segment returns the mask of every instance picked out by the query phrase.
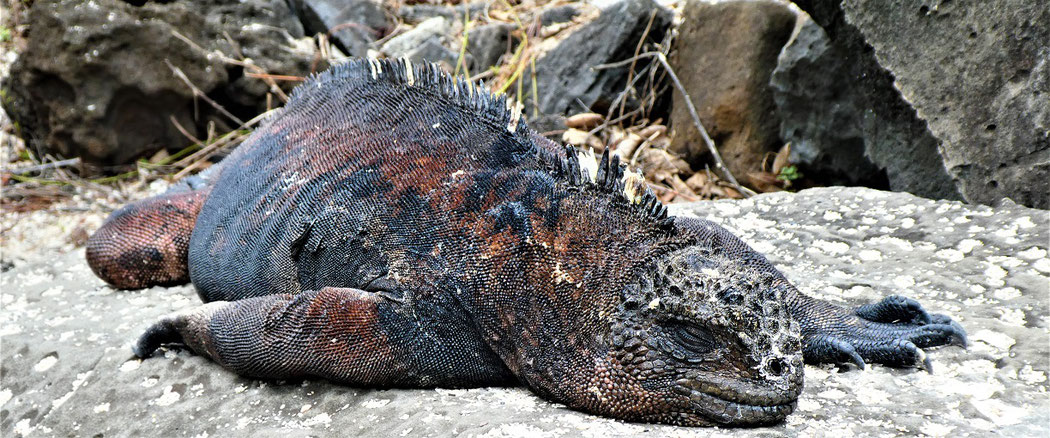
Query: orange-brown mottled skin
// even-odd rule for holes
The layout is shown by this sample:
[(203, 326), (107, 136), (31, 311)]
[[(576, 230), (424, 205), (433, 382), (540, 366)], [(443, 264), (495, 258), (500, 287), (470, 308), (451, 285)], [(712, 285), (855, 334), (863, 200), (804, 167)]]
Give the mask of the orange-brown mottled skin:
[[(613, 157), (596, 162), (536, 135), (498, 99), (448, 77), (432, 66), (412, 67), (402, 62), (357, 60), (302, 84), (285, 109), (199, 182), (117, 212), (91, 240), (87, 257), (96, 274), (117, 287), (132, 288), (191, 279), (207, 305), (166, 318), (150, 327), (134, 347), (143, 358), (163, 343), (180, 343), (238, 373), (265, 378), (317, 376), (357, 385), (431, 387), (524, 384), (540, 395), (580, 410), (627, 420), (692, 425), (754, 425), (778, 422), (793, 410), (802, 387), (802, 361), (873, 361), (898, 366), (927, 365), (920, 347), (964, 342), (963, 330), (945, 316), (929, 315), (914, 301), (895, 296), (852, 311), (801, 295), (766, 259), (725, 230), (705, 220), (667, 217), (665, 208)], [(140, 262), (143, 253), (156, 254), (161, 262)]]
[[(89, 260), (97, 260), (90, 265), (96, 275), (105, 279), (118, 288), (133, 289), (157, 285), (183, 284), (189, 281), (186, 258), (194, 222), (210, 190), (206, 188), (201, 190), (176, 193), (166, 197), (162, 203), (152, 200), (130, 204), (113, 213), (107, 222), (108, 226), (99, 230), (89, 242), (85, 251)], [(106, 258), (100, 254), (114, 254), (118, 257)]]

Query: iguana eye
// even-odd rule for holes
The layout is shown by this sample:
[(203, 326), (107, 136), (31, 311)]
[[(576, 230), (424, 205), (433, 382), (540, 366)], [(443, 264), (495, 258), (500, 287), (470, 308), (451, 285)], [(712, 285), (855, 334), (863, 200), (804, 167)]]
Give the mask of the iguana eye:
[(703, 355), (711, 352), (718, 346), (714, 336), (707, 330), (699, 326), (682, 322), (676, 322), (668, 325), (669, 333), (678, 344), (686, 349), (690, 353), (694, 355)]

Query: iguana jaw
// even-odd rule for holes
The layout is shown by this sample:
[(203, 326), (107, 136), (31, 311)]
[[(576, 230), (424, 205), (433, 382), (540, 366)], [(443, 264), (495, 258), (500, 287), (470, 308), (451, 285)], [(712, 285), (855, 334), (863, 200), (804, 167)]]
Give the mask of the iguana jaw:
[(797, 399), (788, 403), (767, 406), (763, 405), (754, 405), (738, 403), (712, 396), (699, 391), (693, 390), (690, 396), (691, 403), (694, 409), (700, 413), (703, 419), (697, 425), (752, 426), (774, 424), (781, 421), (794, 411), (797, 405)]
[(724, 379), (711, 379), (703, 380), (683, 378), (676, 381), (675, 391), (684, 394), (688, 394), (692, 416), (701, 424), (726, 425), (740, 426), (770, 424), (780, 422), (795, 409), (798, 397), (802, 389), (802, 373), (800, 369), (790, 378), (798, 384), (793, 386), (793, 390), (780, 391), (741, 382)]

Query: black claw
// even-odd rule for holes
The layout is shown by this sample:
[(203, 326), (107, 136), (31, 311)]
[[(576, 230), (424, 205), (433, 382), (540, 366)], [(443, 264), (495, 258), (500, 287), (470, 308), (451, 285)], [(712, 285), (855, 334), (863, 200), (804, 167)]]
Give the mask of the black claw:
[(164, 344), (182, 343), (183, 339), (177, 328), (175, 317), (165, 317), (165, 318), (150, 326), (139, 338), (132, 348), (133, 353), (136, 357), (144, 359), (150, 357), (157, 348)]
[(874, 347), (876, 350), (875, 354), (881, 356), (881, 362), (887, 365), (898, 367), (922, 366), (927, 364), (929, 360), (925, 353), (914, 343), (908, 340), (901, 339), (886, 345), (878, 346)]
[(963, 347), (964, 349), (968, 347), (968, 338), (965, 329), (959, 324), (946, 315), (940, 314), (932, 314), (931, 319), (933, 324), (946, 325), (950, 327), (951, 340), (946, 345), (953, 345)]
[(860, 354), (852, 344), (844, 340), (828, 336), (821, 335), (806, 342), (803, 351), (804, 360), (809, 363), (852, 363), (862, 370), (866, 368), (866, 363)]
[(866, 363), (860, 354), (849, 344), (844, 342), (842, 343), (850, 347), (848, 351), (843, 351), (843, 353), (848, 355), (851, 361), (861, 370), (866, 370)]
[(932, 361), (930, 357), (924, 353), (923, 354), (923, 359), (922, 363), (923, 363), (922, 367), (930, 374), (934, 374), (933, 368)]
[(951, 321), (951, 327), (953, 327), (953, 335), (952, 342), (949, 343), (949, 345), (955, 345), (967, 349), (969, 344), (968, 343), (968, 338), (965, 330), (956, 321)]

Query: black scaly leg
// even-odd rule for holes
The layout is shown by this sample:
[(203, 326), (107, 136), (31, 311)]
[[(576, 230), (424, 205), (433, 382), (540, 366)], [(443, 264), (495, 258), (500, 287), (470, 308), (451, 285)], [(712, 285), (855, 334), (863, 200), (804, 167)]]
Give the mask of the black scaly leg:
[(798, 294), (791, 302), (792, 313), (801, 324), (804, 342), (803, 355), (807, 363), (853, 363), (863, 369), (869, 361), (895, 367), (917, 366), (932, 373), (932, 363), (922, 348), (946, 345), (967, 346), (966, 333), (959, 324), (942, 314), (930, 314), (915, 300), (897, 295), (888, 296), (879, 302), (860, 306), (852, 310)]

